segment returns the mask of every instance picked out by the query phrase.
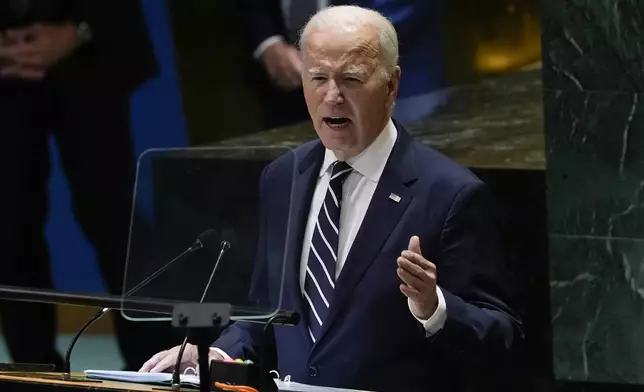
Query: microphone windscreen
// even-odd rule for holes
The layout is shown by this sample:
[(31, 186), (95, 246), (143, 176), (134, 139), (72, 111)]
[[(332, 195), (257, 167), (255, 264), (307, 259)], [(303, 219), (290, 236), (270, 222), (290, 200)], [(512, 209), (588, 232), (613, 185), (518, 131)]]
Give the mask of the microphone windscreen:
[(217, 246), (219, 236), (216, 230), (212, 229), (208, 229), (204, 231), (197, 237), (197, 241), (200, 241), (205, 248), (209, 248), (213, 246)]

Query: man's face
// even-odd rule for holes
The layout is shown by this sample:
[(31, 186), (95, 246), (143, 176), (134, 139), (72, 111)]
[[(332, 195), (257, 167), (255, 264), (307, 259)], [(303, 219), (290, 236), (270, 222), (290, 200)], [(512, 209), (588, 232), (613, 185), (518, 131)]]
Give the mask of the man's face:
[(339, 159), (346, 159), (359, 154), (363, 150), (380, 134), (391, 114), (391, 109), (397, 93), (400, 71), (398, 67), (390, 79), (385, 76), (379, 61), (379, 52), (380, 48), (378, 30), (371, 26), (362, 26), (351, 30), (333, 31), (329, 29), (319, 29), (308, 33), (304, 55), (303, 87), (307, 107), (317, 133), (325, 147), (334, 151)]

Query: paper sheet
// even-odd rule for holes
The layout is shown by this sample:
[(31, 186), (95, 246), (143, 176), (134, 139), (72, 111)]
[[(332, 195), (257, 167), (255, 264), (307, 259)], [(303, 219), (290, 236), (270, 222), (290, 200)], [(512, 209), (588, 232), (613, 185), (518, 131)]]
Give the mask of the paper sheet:
[(275, 382), (277, 386), (279, 391), (300, 392), (370, 392), (351, 389), (333, 388), (332, 387), (316, 386), (306, 384), (302, 384), (295, 382), (291, 381), (287, 382), (281, 380), (275, 379)]
[[(96, 370), (89, 369), (84, 371), (85, 376), (88, 378), (137, 383), (171, 384), (172, 379), (172, 373), (154, 373), (130, 371), (97, 370)], [(195, 386), (199, 386), (199, 379), (198, 375), (184, 374), (180, 376), (181, 384)]]

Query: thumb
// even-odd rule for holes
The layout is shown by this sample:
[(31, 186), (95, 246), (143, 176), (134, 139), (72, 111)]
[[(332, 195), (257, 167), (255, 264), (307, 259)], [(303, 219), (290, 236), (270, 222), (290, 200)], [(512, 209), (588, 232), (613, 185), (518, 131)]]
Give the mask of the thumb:
[(419, 238), (418, 236), (412, 236), (410, 239), (408, 249), (410, 251), (417, 254), (422, 254), (420, 247), (420, 243)]

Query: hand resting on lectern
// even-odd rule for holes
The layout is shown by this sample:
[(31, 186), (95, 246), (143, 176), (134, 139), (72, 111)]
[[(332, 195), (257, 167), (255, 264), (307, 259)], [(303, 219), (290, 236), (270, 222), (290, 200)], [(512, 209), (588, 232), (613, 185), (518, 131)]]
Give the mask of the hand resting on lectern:
[[(181, 344), (170, 349), (159, 352), (144, 363), (139, 372), (148, 372), (152, 373), (165, 372), (171, 372), (174, 370), (180, 349)], [(187, 343), (181, 361), (180, 372), (183, 373), (189, 368), (194, 368), (197, 372), (198, 364), (198, 350), (196, 345)], [(218, 352), (215, 349), (211, 348), (209, 354), (209, 360), (224, 360), (224, 357)]]

